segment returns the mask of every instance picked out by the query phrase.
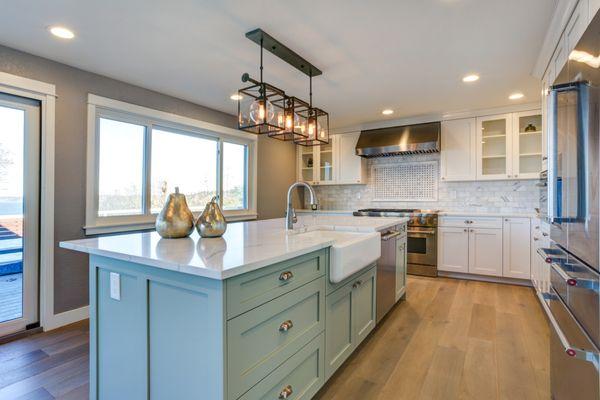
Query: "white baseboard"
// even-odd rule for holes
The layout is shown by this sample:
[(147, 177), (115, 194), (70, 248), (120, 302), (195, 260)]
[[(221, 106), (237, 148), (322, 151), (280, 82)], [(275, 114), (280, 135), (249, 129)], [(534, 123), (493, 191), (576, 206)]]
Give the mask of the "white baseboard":
[(53, 315), (48, 318), (43, 327), (43, 331), (49, 331), (73, 323), (89, 318), (89, 306), (85, 306), (80, 308)]
[(480, 281), (496, 283), (511, 284), (516, 285), (534, 287), (530, 280), (517, 279), (513, 278), (497, 277), (481, 275), (471, 274), (458, 273), (445, 271), (438, 271), (438, 276), (451, 278)]

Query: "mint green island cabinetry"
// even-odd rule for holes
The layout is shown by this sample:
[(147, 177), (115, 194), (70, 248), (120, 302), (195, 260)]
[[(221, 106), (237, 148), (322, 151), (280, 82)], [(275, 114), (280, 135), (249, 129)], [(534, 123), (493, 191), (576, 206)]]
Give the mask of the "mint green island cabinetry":
[[(282, 240), (284, 252), (256, 248), (247, 240), (241, 252), (229, 247), (236, 237), (206, 240), (197, 238), (174, 240), (161, 239), (153, 232), (60, 243), (63, 247), (90, 253), (90, 396), (91, 400), (182, 399), (236, 400), (241, 399), (310, 399), (375, 326), (376, 272), (375, 264), (369, 265), (340, 283), (329, 283), (329, 262), (331, 241), (298, 239), (288, 235)], [(138, 242), (136, 248), (124, 251), (126, 241)], [(221, 267), (209, 268), (216, 257)], [(244, 262), (233, 262), (231, 257), (242, 257)], [(227, 263), (239, 266), (227, 271)], [(164, 256), (168, 246), (169, 257)]]

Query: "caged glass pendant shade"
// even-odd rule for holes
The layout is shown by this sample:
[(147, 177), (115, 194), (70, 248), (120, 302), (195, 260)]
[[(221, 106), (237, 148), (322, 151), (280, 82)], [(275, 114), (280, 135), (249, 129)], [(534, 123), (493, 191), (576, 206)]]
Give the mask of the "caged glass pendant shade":
[(279, 125), (277, 116), (284, 113), (284, 106), (285, 92), (267, 83), (261, 82), (256, 82), (251, 86), (238, 90), (238, 129), (257, 134), (265, 134), (279, 132), (283, 131), (284, 127)]
[(318, 108), (310, 107), (304, 110), (299, 113), (306, 119), (306, 137), (300, 138), (295, 140), (296, 144), (304, 146), (315, 146), (329, 143), (329, 117), (328, 113)]
[(277, 125), (283, 128), (283, 131), (269, 133), (269, 137), (285, 141), (293, 141), (307, 138), (307, 120), (304, 116), (300, 114), (302, 110), (306, 110), (310, 105), (297, 97), (292, 96), (290, 97), (286, 96), (283, 103), (284, 105), (281, 112), (276, 115)]

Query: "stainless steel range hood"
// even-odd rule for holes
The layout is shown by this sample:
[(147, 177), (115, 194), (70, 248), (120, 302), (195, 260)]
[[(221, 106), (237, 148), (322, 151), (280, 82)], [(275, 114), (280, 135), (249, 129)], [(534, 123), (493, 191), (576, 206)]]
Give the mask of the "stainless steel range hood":
[(441, 126), (440, 122), (427, 123), (362, 131), (356, 146), (356, 154), (365, 158), (375, 157), (392, 156), (410, 154), (435, 153), (440, 151), (440, 132)]

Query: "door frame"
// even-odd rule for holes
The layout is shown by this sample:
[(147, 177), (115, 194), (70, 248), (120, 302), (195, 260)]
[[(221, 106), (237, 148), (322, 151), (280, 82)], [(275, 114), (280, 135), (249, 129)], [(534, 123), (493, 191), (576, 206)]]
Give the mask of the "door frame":
[(54, 310), (54, 192), (55, 148), (55, 103), (56, 97), (55, 85), (6, 73), (0, 71), (0, 92), (41, 101), (41, 111), (40, 180), (40, 210), (39, 219), (40, 223), (39, 258), (40, 269), (39, 274), (39, 308), (40, 324), (46, 331), (62, 325), (60, 316), (55, 315)]

